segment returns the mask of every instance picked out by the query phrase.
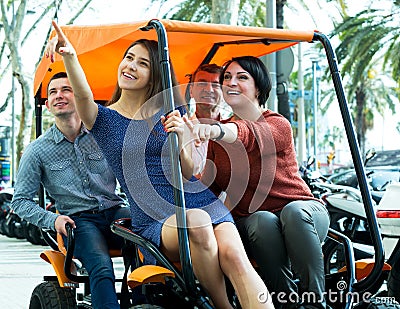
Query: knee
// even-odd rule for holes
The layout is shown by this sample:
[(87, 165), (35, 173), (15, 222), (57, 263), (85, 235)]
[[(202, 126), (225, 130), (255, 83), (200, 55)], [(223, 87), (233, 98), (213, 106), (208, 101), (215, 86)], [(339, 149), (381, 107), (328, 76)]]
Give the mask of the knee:
[(88, 261), (88, 259), (83, 265), (86, 269), (87, 270), (90, 277), (100, 279), (109, 278), (113, 280), (115, 279), (113, 265), (110, 257), (108, 256), (104, 256), (100, 257), (101, 256), (97, 257), (92, 257), (94, 258)]
[(317, 235), (321, 243), (325, 239), (329, 226), (329, 216), (325, 209), (316, 202), (314, 201), (298, 201), (290, 203), (283, 208), (280, 219), (281, 219), (283, 233), (286, 235), (293, 235), (295, 238), (299, 233), (305, 235)]
[(282, 209), (280, 217), (281, 222), (284, 224), (286, 223), (292, 225), (297, 223), (295, 222), (309, 221), (313, 220), (311, 215), (304, 206), (303, 208), (301, 203), (299, 203), (293, 202), (288, 204)]
[(260, 239), (264, 240), (267, 235), (272, 237), (281, 235), (281, 230), (279, 218), (274, 214), (270, 212), (264, 211), (260, 211), (253, 214), (246, 219), (246, 231), (250, 242), (255, 242)]
[(206, 250), (210, 248), (215, 240), (210, 216), (204, 211), (199, 209), (192, 209), (187, 212), (187, 222), (189, 237), (191, 244), (202, 247)]
[(192, 229), (193, 228), (199, 228), (210, 227), (212, 223), (209, 214), (203, 210), (199, 209), (189, 209), (187, 212), (186, 216), (187, 222), (187, 226)]
[(228, 269), (235, 270), (241, 272), (246, 271), (250, 264), (249, 260), (244, 250), (241, 250), (239, 246), (234, 246), (236, 245), (232, 244), (219, 244), (218, 249), (218, 255), (222, 268), (224, 265), (230, 268)]

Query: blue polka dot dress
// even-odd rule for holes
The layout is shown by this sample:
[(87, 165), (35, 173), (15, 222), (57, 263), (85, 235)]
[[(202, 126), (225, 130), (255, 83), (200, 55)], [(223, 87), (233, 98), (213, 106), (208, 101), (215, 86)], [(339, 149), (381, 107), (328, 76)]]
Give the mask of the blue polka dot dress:
[[(132, 227), (135, 232), (159, 246), (162, 225), (166, 219), (175, 213), (173, 188), (171, 182), (171, 161), (169, 153), (169, 144), (167, 140), (167, 135), (161, 123), (160, 118), (163, 113), (162, 110), (145, 120), (134, 120), (126, 118), (114, 110), (99, 105), (97, 118), (91, 131), (104, 154), (123, 190), (127, 195), (131, 210)], [(194, 177), (184, 183), (184, 194), (186, 208), (200, 208), (206, 211), (210, 216), (214, 225), (223, 222), (234, 222), (229, 211), (219, 199), (203, 184)], [(153, 257), (148, 253), (144, 251), (145, 263), (156, 263)]]

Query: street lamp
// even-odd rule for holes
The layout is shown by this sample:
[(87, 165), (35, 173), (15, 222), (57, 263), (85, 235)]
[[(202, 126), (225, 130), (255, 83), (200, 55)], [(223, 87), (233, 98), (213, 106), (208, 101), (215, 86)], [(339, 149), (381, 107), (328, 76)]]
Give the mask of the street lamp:
[(321, 68), (320, 68), (318, 59), (312, 59), (312, 78), (313, 84), (312, 82), (313, 104), (313, 117), (314, 145), (314, 155), (315, 159), (314, 166), (314, 170), (317, 170), (318, 166), (317, 161), (317, 115), (318, 111), (317, 106), (319, 102), (319, 85), (321, 77)]

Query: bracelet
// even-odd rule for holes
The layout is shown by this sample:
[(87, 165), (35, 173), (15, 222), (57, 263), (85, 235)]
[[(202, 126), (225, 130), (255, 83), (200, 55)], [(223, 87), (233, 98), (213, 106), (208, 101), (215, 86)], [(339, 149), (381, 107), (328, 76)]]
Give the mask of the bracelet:
[(220, 131), (220, 135), (218, 137), (211, 139), (215, 141), (220, 140), (224, 137), (225, 133), (225, 132), (220, 122), (217, 122), (210, 125), (214, 126), (214, 125), (219, 127)]

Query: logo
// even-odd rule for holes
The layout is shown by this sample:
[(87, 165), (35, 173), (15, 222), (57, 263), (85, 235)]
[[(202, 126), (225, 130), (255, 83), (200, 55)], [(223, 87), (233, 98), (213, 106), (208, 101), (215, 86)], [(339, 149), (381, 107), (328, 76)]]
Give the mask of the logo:
[(347, 283), (343, 280), (341, 280), (337, 282), (337, 289), (340, 291), (346, 290), (347, 288)]

